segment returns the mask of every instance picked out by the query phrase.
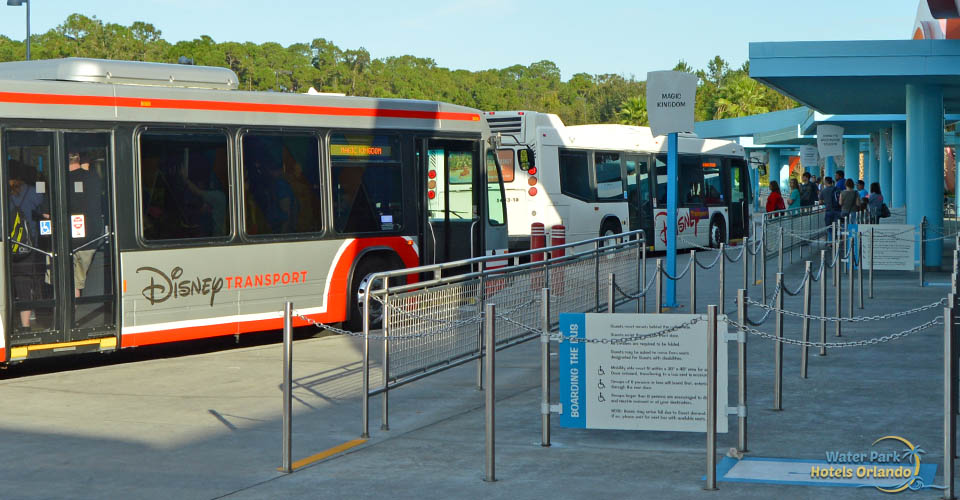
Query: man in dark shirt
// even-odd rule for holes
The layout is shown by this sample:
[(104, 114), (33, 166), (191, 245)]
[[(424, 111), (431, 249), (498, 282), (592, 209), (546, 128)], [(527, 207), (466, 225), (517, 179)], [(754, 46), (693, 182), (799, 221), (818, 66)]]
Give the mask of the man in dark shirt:
[(802, 207), (809, 206), (813, 206), (816, 202), (818, 198), (817, 186), (811, 182), (811, 175), (808, 171), (802, 174), (802, 183), (800, 187), (800, 204)]
[(824, 177), (824, 187), (819, 193), (820, 201), (825, 205), (825, 225), (829, 226), (839, 217), (840, 211), (839, 203), (835, 195), (836, 186), (835, 186), (832, 178), (828, 176), (829, 177)]

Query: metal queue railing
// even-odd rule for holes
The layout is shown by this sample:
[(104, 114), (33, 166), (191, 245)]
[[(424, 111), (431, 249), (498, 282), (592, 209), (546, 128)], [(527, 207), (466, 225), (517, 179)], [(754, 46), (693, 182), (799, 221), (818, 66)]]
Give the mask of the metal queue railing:
[[(483, 341), (482, 312), (486, 304), (495, 302), (499, 323), (496, 329), (495, 350), (505, 349), (538, 337), (537, 318), (541, 299), (540, 290), (545, 287), (552, 289), (553, 313), (550, 323), (556, 325), (559, 312), (599, 312), (607, 309), (609, 300), (602, 292), (613, 283), (631, 297), (614, 300), (617, 304), (638, 300), (637, 311), (646, 308), (641, 280), (645, 278), (646, 240), (642, 230), (509, 254), (512, 259), (543, 254), (545, 259), (517, 265), (492, 267), (506, 257), (499, 255), (379, 273), (371, 277), (370, 282), (384, 285), (364, 295), (362, 437), (369, 436), (369, 398), (382, 395), (382, 429), (389, 429), (388, 395), (392, 389), (483, 357), (489, 346)], [(371, 387), (370, 341), (373, 337), (383, 342), (379, 387)], [(381, 335), (371, 335), (377, 319), (371, 301), (381, 305), (382, 315)], [(411, 283), (391, 284), (410, 276), (425, 277)], [(482, 366), (477, 364), (477, 387), (482, 388)], [(611, 273), (617, 277), (615, 283), (610, 279)]]

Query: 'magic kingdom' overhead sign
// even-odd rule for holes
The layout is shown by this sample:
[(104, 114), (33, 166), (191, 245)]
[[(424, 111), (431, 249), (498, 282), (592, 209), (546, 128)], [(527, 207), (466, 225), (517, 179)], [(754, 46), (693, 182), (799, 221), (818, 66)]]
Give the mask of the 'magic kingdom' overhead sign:
[(694, 132), (694, 111), (697, 81), (697, 77), (690, 73), (674, 71), (656, 71), (647, 73), (647, 111), (653, 135), (663, 135), (676, 132)]

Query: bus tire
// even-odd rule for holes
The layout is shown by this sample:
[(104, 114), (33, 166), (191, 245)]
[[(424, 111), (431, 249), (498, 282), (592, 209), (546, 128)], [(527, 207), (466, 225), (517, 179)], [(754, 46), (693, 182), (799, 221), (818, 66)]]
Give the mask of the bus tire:
[[(622, 227), (619, 221), (615, 219), (611, 218), (606, 218), (602, 223), (599, 232), (599, 237), (609, 236), (621, 233), (622, 231)], [(610, 240), (606, 240), (601, 242), (601, 246), (606, 246), (606, 241)]]
[[(350, 309), (348, 319), (345, 324), (346, 329), (355, 332), (361, 332), (363, 328), (363, 310), (362, 305), (363, 293), (371, 284), (369, 279), (374, 273), (398, 269), (403, 266), (396, 263), (396, 259), (381, 254), (363, 257), (354, 269), (348, 301)], [(371, 300), (371, 308), (373, 312), (371, 319), (371, 329), (380, 327), (382, 316), (382, 306)], [(383, 285), (379, 281), (372, 284), (374, 288), (379, 288)]]
[(709, 231), (709, 246), (712, 248), (719, 248), (719, 245), (726, 242), (726, 232), (725, 223), (722, 217), (716, 216), (711, 221)]

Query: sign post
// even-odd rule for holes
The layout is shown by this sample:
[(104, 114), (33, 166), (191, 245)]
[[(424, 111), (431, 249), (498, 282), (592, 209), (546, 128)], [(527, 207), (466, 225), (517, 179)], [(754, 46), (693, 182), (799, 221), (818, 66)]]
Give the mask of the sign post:
[[(674, 71), (656, 71), (647, 73), (647, 91), (648, 115), (653, 136), (667, 134), (667, 215), (665, 219), (666, 247), (666, 271), (671, 277), (676, 277), (676, 250), (678, 190), (678, 171), (677, 156), (679, 132), (694, 132), (694, 113), (697, 77), (690, 73)], [(665, 307), (677, 307), (675, 280), (666, 279), (666, 288)]]

